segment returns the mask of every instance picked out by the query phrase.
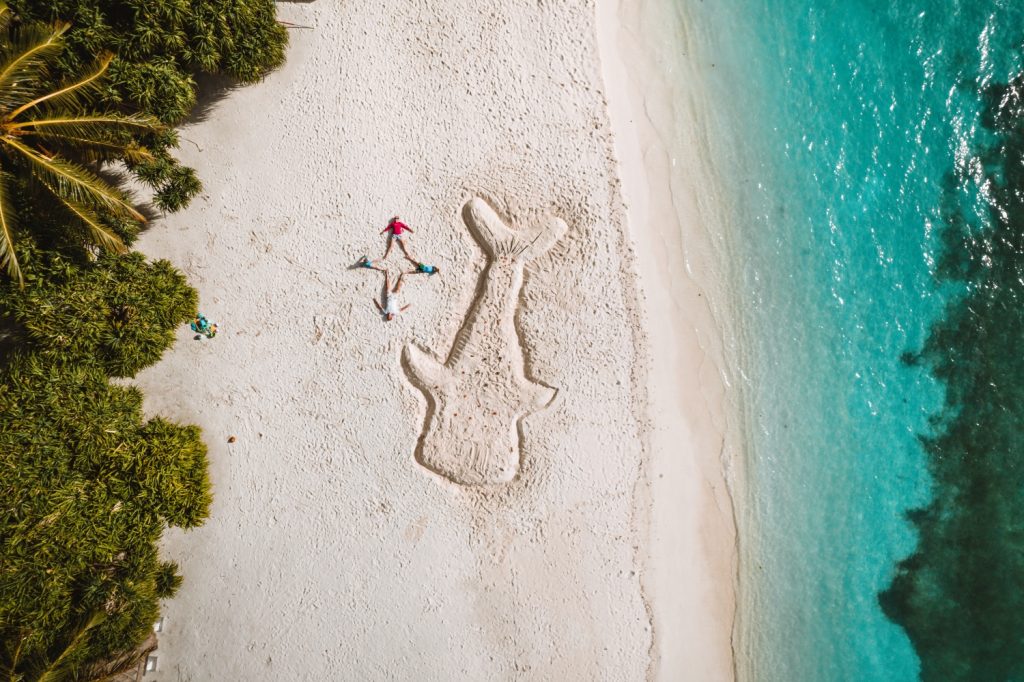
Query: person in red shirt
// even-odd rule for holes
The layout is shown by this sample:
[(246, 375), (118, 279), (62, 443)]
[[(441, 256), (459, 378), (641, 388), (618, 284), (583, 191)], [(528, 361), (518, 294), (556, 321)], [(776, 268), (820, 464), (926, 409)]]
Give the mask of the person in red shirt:
[(388, 224), (379, 234), (391, 231), (383, 258), (387, 258), (394, 243), (397, 242), (399, 246), (407, 258), (411, 258), (403, 237), (405, 232), (412, 234), (413, 230), (399, 220), (398, 215), (391, 218)]

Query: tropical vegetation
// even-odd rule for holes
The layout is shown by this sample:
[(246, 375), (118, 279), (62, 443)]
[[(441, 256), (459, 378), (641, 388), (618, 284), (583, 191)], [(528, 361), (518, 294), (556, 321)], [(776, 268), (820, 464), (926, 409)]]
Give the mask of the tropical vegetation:
[[(97, 104), (103, 107), (129, 107), (153, 116), (165, 125), (174, 125), (196, 115), (198, 80), (213, 81), (220, 87), (230, 82), (253, 83), (284, 62), (285, 30), (277, 21), (273, 0), (9, 0), (10, 8), (27, 23), (71, 22), (71, 28), (64, 37), (67, 48), (58, 59), (58, 76), (85, 72), (100, 54), (115, 54)], [(171, 211), (181, 208), (200, 191), (200, 184), (193, 170), (181, 165), (170, 153), (179, 141), (176, 133), (171, 128), (157, 135), (137, 134), (138, 145), (147, 148), (155, 158), (149, 162), (128, 164), (132, 175), (155, 189), (154, 202), (159, 209)]]
[[(173, 342), (176, 329), (197, 311), (197, 294), (170, 264), (127, 251), (147, 215), (181, 209), (201, 188), (196, 174), (172, 156), (179, 139), (172, 126), (196, 113), (201, 81), (210, 78), (250, 83), (282, 62), (286, 35), (276, 22), (272, 0), (11, 0), (4, 9), (0, 35), (0, 260), (0, 478), (0, 680), (101, 680), (144, 655), (161, 600), (172, 595), (183, 581), (176, 564), (161, 557), (156, 545), (166, 527), (193, 528), (207, 517), (211, 495), (205, 448), (198, 428), (143, 416), (141, 392), (112, 378), (130, 377), (157, 360)], [(122, 188), (128, 176), (152, 189), (151, 207), (140, 207)]]
[[(141, 164), (154, 158), (130, 137), (130, 131), (158, 132), (157, 119), (146, 115), (90, 110), (95, 88), (113, 58), (108, 54), (88, 73), (67, 84), (51, 85), (46, 80), (51, 62), (63, 49), (62, 37), (69, 27), (63, 23), (52, 30), (28, 25), (0, 40), (0, 265), (22, 283), (23, 276), (15, 250), (15, 236), (19, 213), (15, 196), (37, 205), (37, 212), (57, 207), (64, 210), (65, 225), (88, 243), (123, 252), (125, 248), (115, 220), (145, 222), (144, 216), (130, 203), (125, 194), (78, 161), (96, 164), (122, 159)], [(0, 8), (0, 36), (6, 31), (12, 15), (9, 8)]]

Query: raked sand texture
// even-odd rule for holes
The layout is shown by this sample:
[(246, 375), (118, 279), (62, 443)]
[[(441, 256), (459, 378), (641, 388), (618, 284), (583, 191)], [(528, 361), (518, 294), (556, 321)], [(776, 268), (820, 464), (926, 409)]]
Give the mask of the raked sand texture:
[[(205, 191), (188, 210), (158, 223), (142, 240), (142, 250), (180, 265), (200, 291), (202, 311), (221, 328), (215, 340), (194, 341), (183, 328), (176, 348), (139, 378), (151, 411), (202, 425), (209, 445), (216, 502), (204, 528), (166, 536), (166, 556), (179, 560), (187, 582), (167, 605), (154, 680), (643, 680), (650, 666), (651, 621), (640, 583), (646, 512), (635, 495), (644, 484), (642, 337), (594, 36), (594, 8), (590, 2), (320, 0), (312, 4), (281, 4), (282, 19), (313, 28), (293, 30), (287, 65), (256, 86), (237, 90), (214, 106), (207, 121), (185, 127), (182, 158), (202, 169)], [(427, 423), (428, 401), (403, 366), (403, 349), (411, 342), (444, 363), (479, 293), (487, 255), (466, 225), (463, 206), (474, 197), (482, 197), (511, 228), (528, 232), (555, 218), (565, 221), (566, 233), (524, 267), (522, 290), (511, 312), (524, 378), (558, 390), (550, 405), (540, 396), (515, 425), (520, 469), (508, 483), (457, 483), (417, 463), (415, 451)], [(372, 304), (383, 288), (380, 273), (349, 267), (362, 255), (380, 256), (385, 242), (377, 233), (395, 212), (415, 230), (408, 243), (421, 260), (442, 267), (440, 277), (411, 276), (399, 296), (413, 307), (387, 324)], [(459, 430), (448, 429), (436, 448), (463, 448)], [(503, 323), (479, 332), (493, 342), (507, 330)], [(394, 273), (408, 266), (395, 250), (387, 263)]]

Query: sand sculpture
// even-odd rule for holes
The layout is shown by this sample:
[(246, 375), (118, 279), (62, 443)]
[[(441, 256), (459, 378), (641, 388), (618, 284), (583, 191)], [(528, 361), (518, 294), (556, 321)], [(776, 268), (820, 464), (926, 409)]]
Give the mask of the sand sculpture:
[(478, 282), (476, 294), (445, 362), (414, 345), (406, 345), (402, 362), (412, 382), (426, 395), (428, 405), (424, 429), (416, 448), (417, 463), (461, 485), (483, 485), (508, 483), (518, 474), (521, 458), (521, 422), (525, 417), (550, 405), (557, 393), (556, 389), (526, 377), (521, 339), (515, 323), (526, 264), (545, 253), (567, 230), (565, 221), (552, 217), (532, 228), (512, 230), (483, 199), (473, 198), (463, 207), (463, 220), (484, 252), (488, 261)]

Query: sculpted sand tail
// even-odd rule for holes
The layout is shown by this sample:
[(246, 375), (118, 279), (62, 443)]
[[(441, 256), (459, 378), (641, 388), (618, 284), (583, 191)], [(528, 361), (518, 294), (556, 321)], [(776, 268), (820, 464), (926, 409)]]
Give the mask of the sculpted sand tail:
[(442, 362), (415, 345), (406, 345), (402, 361), (413, 383), (427, 396), (428, 406), (425, 427), (416, 449), (416, 460), (425, 467), (463, 485), (501, 484), (511, 481), (518, 473), (521, 456), (520, 423), (524, 417), (549, 405), (557, 394), (554, 388), (526, 379), (523, 354), (514, 319), (519, 304), (525, 264), (542, 255), (568, 230), (564, 221), (553, 217), (532, 229), (511, 230), (488, 203), (476, 197), (464, 205), (463, 219), (489, 260), (478, 283), (476, 295), (446, 360)]

